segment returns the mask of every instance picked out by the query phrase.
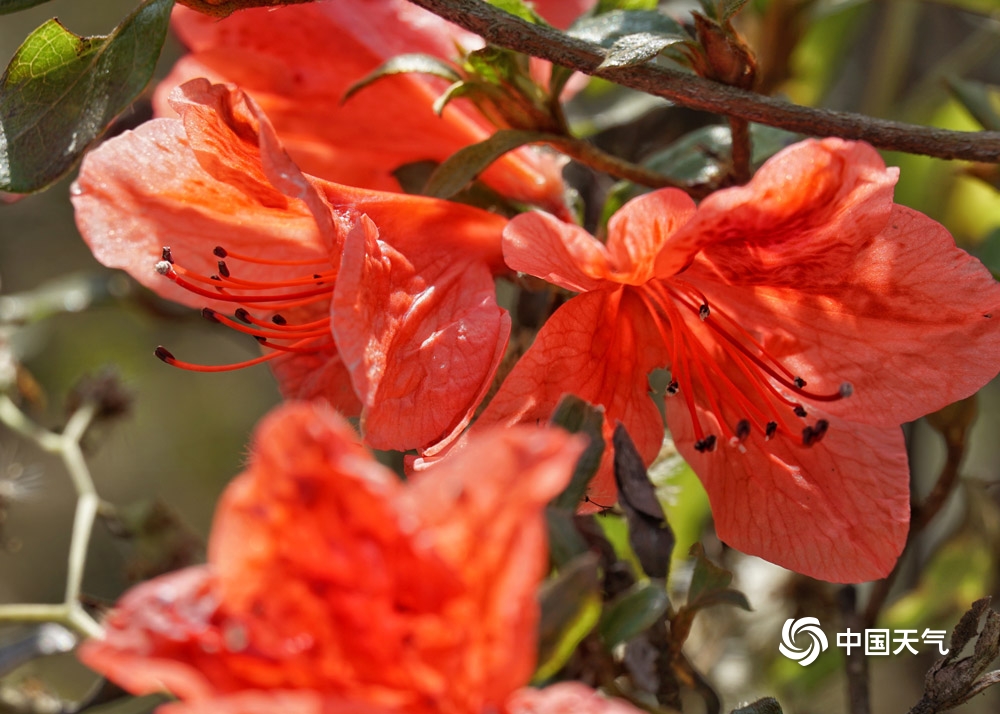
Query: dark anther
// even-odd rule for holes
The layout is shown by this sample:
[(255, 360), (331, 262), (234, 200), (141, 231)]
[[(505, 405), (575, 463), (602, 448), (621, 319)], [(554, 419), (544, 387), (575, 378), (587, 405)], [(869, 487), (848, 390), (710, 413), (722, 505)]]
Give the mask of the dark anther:
[(765, 438), (769, 440), (774, 437), (778, 427), (777, 423), (773, 421), (769, 421), (766, 425), (765, 432)]
[(279, 325), (286, 325), (287, 321), (281, 314), (276, 314), (272, 316), (271, 320), (274, 324)]
[(240, 307), (235, 310), (235, 317), (245, 323), (251, 323), (250, 316), (249, 312), (244, 308)]
[(825, 434), (828, 430), (829, 426), (829, 422), (824, 419), (819, 419), (813, 428), (815, 433), (815, 441), (819, 441)]
[(813, 426), (808, 426), (803, 429), (802, 434), (804, 446), (811, 446), (820, 441), (827, 431), (829, 427), (829, 421), (821, 419)]
[(210, 308), (206, 307), (202, 309), (202, 316), (206, 319), (213, 322), (219, 322), (219, 320), (216, 311)]
[(716, 435), (709, 435), (701, 440), (695, 442), (694, 447), (698, 452), (703, 453), (713, 451), (716, 443)]
[(703, 321), (707, 320), (710, 315), (710, 309), (708, 304), (702, 304), (699, 308), (699, 318)]
[(254, 338), (261, 344), (267, 344), (267, 338), (263, 336), (259, 335), (254, 335)]
[(751, 431), (750, 421), (743, 419), (736, 424), (735, 435), (738, 440), (742, 442), (748, 437)]
[(230, 277), (230, 272), (227, 265), (226, 265), (225, 261), (221, 260), (218, 263), (218, 271), (221, 276), (226, 278)]
[(800, 377), (796, 376), (793, 381), (796, 387), (800, 389), (804, 388), (806, 385), (806, 381)]
[(212, 275), (210, 276), (209, 276), (211, 280), (217, 281), (221, 281), (221, 278), (217, 275)]
[(675, 380), (671, 380), (671, 382), (667, 385), (666, 389), (666, 393), (669, 397), (677, 394), (679, 390), (679, 383)]
[(318, 274), (313, 274), (313, 279), (318, 281), (316, 285), (322, 285), (325, 283), (321, 280), (322, 276)]
[(161, 258), (162, 260), (172, 264), (173, 262), (171, 248), (167, 246), (163, 246), (161, 253)]
[(807, 413), (804, 407), (800, 405), (796, 405), (793, 411), (796, 416), (803, 418), (807, 416)]
[(163, 346), (158, 346), (154, 351), (155, 356), (161, 360), (169, 364), (171, 362), (175, 360), (174, 356)]
[(213, 249), (213, 253), (216, 257), (224, 259), (228, 256), (227, 251), (221, 246), (217, 246)]
[(839, 390), (840, 396), (843, 398), (850, 397), (853, 393), (854, 389), (852, 384), (849, 382), (844, 382), (840, 385)]
[(814, 428), (811, 426), (805, 426), (802, 431), (802, 442), (804, 446), (811, 446), (816, 440), (816, 434)]

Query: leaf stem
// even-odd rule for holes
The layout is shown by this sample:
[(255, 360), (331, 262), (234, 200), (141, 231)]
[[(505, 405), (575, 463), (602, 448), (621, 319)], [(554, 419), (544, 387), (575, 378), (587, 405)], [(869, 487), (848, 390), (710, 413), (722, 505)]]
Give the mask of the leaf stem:
[(1000, 161), (1000, 132), (957, 132), (879, 119), (854, 113), (804, 107), (714, 82), (680, 71), (648, 63), (639, 66), (598, 69), (607, 52), (597, 45), (571, 37), (552, 28), (528, 23), (480, 0), (409, 0), (414, 3), (484, 38), (495, 45), (545, 59), (562, 66), (658, 96), (691, 108), (735, 117), (814, 136), (832, 136), (865, 141), (878, 148), (937, 157), (994, 163)]

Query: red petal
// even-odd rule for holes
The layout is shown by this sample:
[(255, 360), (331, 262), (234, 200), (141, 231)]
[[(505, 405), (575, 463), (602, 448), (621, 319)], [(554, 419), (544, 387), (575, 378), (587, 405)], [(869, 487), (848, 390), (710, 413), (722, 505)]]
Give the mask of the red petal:
[(462, 430), (486, 392), (505, 349), (510, 327), (510, 317), (496, 305), (494, 282), (485, 264), (433, 245), (424, 247), (419, 271), (404, 255), (378, 240), (378, 228), (364, 215), (348, 236), (333, 304), (333, 329), (342, 355), (363, 403), (362, 426), (368, 443), (377, 448), (402, 450), (430, 445)]
[[(345, 103), (341, 101), (347, 88), (397, 53), (427, 53), (449, 60), (455, 55), (455, 42), (474, 49), (482, 40), (402, 0), (380, 0), (376, 2), (333, 2), (240, 11), (220, 22), (179, 9), (175, 14), (175, 27), (195, 55), (184, 60), (163, 86), (169, 88), (198, 75), (239, 84), (260, 103), (296, 162), (309, 173), (333, 181), (382, 190), (399, 188), (390, 173), (402, 164), (426, 160), (442, 161), (462, 147), (486, 139), (494, 129), (471, 108), (452, 103), (439, 118), (431, 107), (445, 86), (441, 80), (416, 74), (388, 77), (366, 88)], [(483, 179), (502, 193), (565, 214), (560, 160), (553, 154), (523, 149), (507, 154), (483, 174)]]
[(706, 198), (690, 221), (665, 242), (656, 262), (656, 276), (667, 279), (682, 270), (699, 251), (730, 283), (802, 287), (815, 275), (835, 276), (854, 262), (856, 251), (883, 228), (892, 207), (892, 190), (899, 171), (886, 168), (877, 153), (868, 144), (832, 139), (804, 141), (782, 151), (767, 161), (747, 185), (718, 191)]
[(622, 275), (616, 279), (635, 285), (641, 285), (653, 277), (653, 267), (658, 255), (666, 244), (672, 245), (670, 250), (677, 250), (671, 239), (678, 229), (684, 225), (695, 211), (695, 204), (687, 194), (675, 189), (664, 189), (637, 197), (628, 202), (609, 219), (607, 248), (616, 272)]
[(1000, 372), (1000, 286), (980, 262), (957, 247), (945, 228), (916, 211), (896, 205), (883, 232), (857, 248), (853, 262), (837, 273), (809, 275), (796, 287), (769, 287), (747, 288), (710, 283), (704, 272), (693, 270), (685, 274), (705, 292), (710, 302), (726, 310), (748, 329), (762, 335), (767, 349), (806, 381), (809, 391), (835, 393), (843, 382), (852, 383), (854, 396), (824, 405), (825, 409), (850, 421), (888, 425), (910, 421), (975, 392)]
[[(853, 424), (832, 417), (825, 438), (809, 447), (781, 434), (768, 442), (757, 432), (736, 446), (721, 440), (713, 452), (696, 452), (690, 414), (679, 398), (667, 399), (667, 421), (678, 449), (704, 484), (710, 499), (717, 532), (721, 540), (735, 548), (811, 577), (836, 582), (861, 582), (884, 577), (892, 569), (905, 544), (909, 514), (909, 473), (901, 429), (897, 426), (884, 427)], [(721, 433), (713, 414), (699, 409), (699, 418), (713, 433)]]
[(514, 270), (534, 276), (576, 292), (595, 290), (605, 286), (610, 277), (612, 269), (608, 251), (602, 243), (578, 226), (563, 222), (551, 215), (539, 211), (517, 215), (503, 231), (503, 244), (504, 258), (508, 266)]
[[(78, 228), (98, 260), (105, 265), (126, 270), (139, 282), (170, 299), (196, 307), (208, 305), (227, 312), (230, 304), (204, 299), (180, 288), (153, 270), (164, 246), (171, 246), (175, 259), (194, 271), (208, 275), (216, 272), (218, 258), (211, 253), (216, 245), (239, 246), (240, 252), (286, 259), (316, 259), (318, 268), (329, 269), (329, 257), (311, 212), (303, 202), (286, 197), (264, 182), (252, 183), (260, 174), (260, 169), (248, 164), (242, 186), (218, 181), (203, 168), (192, 151), (180, 121), (163, 119), (152, 121), (107, 142), (87, 154), (72, 193)], [(249, 280), (275, 280), (294, 277), (305, 268), (284, 269), (246, 264), (240, 275)]]
[[(563, 394), (574, 394), (591, 403), (604, 406), (609, 431), (618, 420), (624, 424), (647, 464), (656, 456), (662, 443), (663, 428), (661, 415), (649, 396), (648, 373), (665, 364), (667, 356), (656, 328), (638, 297), (629, 289), (585, 293), (571, 299), (549, 318), (526, 353), (521, 358), (479, 419), (476, 425), (546, 422)], [(590, 497), (598, 504), (609, 505), (616, 500), (610, 461), (611, 448), (608, 444), (602, 469), (591, 485)]]
[(301, 690), (251, 690), (199, 702), (169, 703), (156, 709), (156, 714), (277, 714), (376, 714), (435, 714), (428, 708), (383, 706), (368, 702), (351, 700), (325, 695), (317, 691)]
[(532, 427), (486, 430), (469, 439), (464, 449), (449, 454), (425, 474), (418, 476), (397, 503), (401, 514), (417, 514), (423, 535), (434, 542), (435, 550), (460, 573), (470, 609), (462, 635), (463, 645), (442, 655), (451, 689), (450, 699), (459, 704), (453, 711), (483, 712), (497, 711), (510, 692), (526, 683), (532, 673), (537, 652), (538, 587), (548, 569), (544, 507), (567, 485), (584, 442), (559, 430)]
[(505, 714), (640, 714), (641, 710), (637, 709), (624, 700), (606, 697), (580, 682), (562, 682), (540, 689), (524, 688), (514, 693), (506, 703)]

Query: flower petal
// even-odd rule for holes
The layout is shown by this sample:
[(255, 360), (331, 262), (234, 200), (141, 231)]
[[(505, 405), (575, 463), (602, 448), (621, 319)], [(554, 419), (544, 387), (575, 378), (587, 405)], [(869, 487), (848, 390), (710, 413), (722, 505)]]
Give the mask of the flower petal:
[[(628, 288), (585, 293), (571, 299), (549, 318), (526, 353), (522, 356), (478, 420), (477, 425), (546, 422), (563, 394), (573, 394), (591, 403), (604, 406), (608, 435), (618, 420), (624, 424), (646, 463), (650, 463), (660, 449), (663, 437), (662, 416), (648, 395), (648, 375), (652, 370), (665, 364), (667, 356), (655, 326), (637, 296)], [(589, 496), (598, 504), (609, 505), (617, 499), (610, 459), (612, 450), (609, 441), (601, 469), (591, 485)]]
[(857, 250), (883, 229), (892, 207), (892, 191), (899, 170), (886, 168), (878, 154), (868, 144), (832, 139), (802, 141), (782, 151), (766, 162), (747, 185), (718, 191), (706, 198), (688, 223), (665, 242), (656, 261), (656, 276), (667, 279), (685, 268), (698, 251), (728, 281), (739, 284), (800, 287), (821, 274), (834, 281), (841, 271), (854, 263)]
[[(182, 60), (160, 89), (160, 107), (164, 90), (194, 77), (205, 76), (238, 84), (260, 103), (295, 161), (308, 173), (328, 180), (380, 190), (399, 190), (391, 172), (402, 164), (426, 160), (442, 161), (460, 148), (486, 139), (494, 129), (473, 109), (453, 102), (439, 118), (431, 107), (445, 87), (441, 80), (416, 74), (386, 77), (343, 102), (345, 90), (391, 57), (403, 53), (427, 53), (449, 60), (455, 55), (455, 43), (475, 49), (482, 40), (403, 0), (319, 2), (280, 8), (248, 9), (219, 21), (179, 8), (174, 13), (174, 27), (194, 54)], [(505, 194), (565, 214), (560, 161), (556, 155), (527, 148), (506, 154), (483, 174), (483, 180)]]
[(767, 350), (804, 379), (812, 392), (835, 394), (844, 381), (854, 386), (851, 398), (827, 403), (822, 408), (847, 420), (872, 424), (893, 425), (913, 420), (971, 394), (997, 375), (1000, 364), (1000, 286), (979, 261), (955, 246), (949, 233), (933, 220), (906, 207), (895, 206), (885, 229), (856, 252), (854, 262), (834, 275), (819, 274), (796, 287), (745, 288), (714, 283), (711, 272), (692, 269), (687, 276), (705, 292), (710, 302), (759, 333)]
[[(368, 443), (377, 448), (402, 450), (427, 446), (462, 431), (485, 394), (506, 347), (511, 318), (496, 305), (493, 280), (485, 264), (431, 245), (422, 250), (420, 270), (403, 254), (378, 239), (378, 230), (369, 218), (363, 215), (347, 238), (332, 309), (334, 334), (357, 392), (363, 402), (362, 427)], [(430, 252), (437, 253), (437, 259), (427, 259)]]
[(562, 682), (541, 689), (523, 688), (514, 693), (508, 701), (505, 710), (506, 714), (637, 714), (641, 711), (622, 699), (610, 698), (603, 696), (589, 687), (579, 682)]
[[(216, 179), (203, 168), (192, 151), (181, 121), (159, 118), (108, 141), (86, 155), (79, 177), (71, 191), (79, 230), (98, 260), (108, 267), (123, 269), (144, 285), (166, 297), (191, 306), (229, 310), (228, 303), (198, 296), (177, 286), (153, 270), (165, 245), (171, 247), (174, 257), (192, 271), (206, 275), (216, 273), (218, 258), (212, 252), (216, 245), (239, 246), (242, 253), (298, 260), (315, 259), (317, 267), (329, 265), (329, 256), (310, 210), (303, 202), (285, 196), (265, 182), (255, 182), (261, 171), (247, 165), (246, 178), (235, 185)], [(304, 270), (247, 264), (240, 277), (250, 280), (278, 280), (293, 277)]]
[(695, 211), (695, 203), (686, 193), (675, 189), (664, 189), (633, 198), (611, 217), (608, 223), (608, 236), (607, 247), (618, 281), (640, 286), (652, 277), (657, 256), (678, 229), (685, 224)]
[[(719, 538), (733, 547), (808, 576), (835, 582), (861, 582), (884, 577), (892, 569), (905, 544), (909, 515), (909, 473), (901, 428), (897, 426), (856, 425), (831, 417), (829, 429), (822, 440), (806, 448), (799, 441), (779, 435), (768, 442), (757, 432), (737, 445), (721, 441), (712, 452), (697, 452), (690, 414), (679, 398), (667, 399), (667, 420), (677, 448), (701, 480), (709, 496)], [(713, 414), (698, 408), (698, 419), (714, 433), (721, 432)]]
[(503, 233), (504, 260), (510, 268), (539, 278), (573, 291), (582, 292), (599, 289), (604, 286), (611, 273), (608, 251), (604, 245), (581, 227), (561, 221), (550, 214), (537, 211), (518, 215), (509, 222)]

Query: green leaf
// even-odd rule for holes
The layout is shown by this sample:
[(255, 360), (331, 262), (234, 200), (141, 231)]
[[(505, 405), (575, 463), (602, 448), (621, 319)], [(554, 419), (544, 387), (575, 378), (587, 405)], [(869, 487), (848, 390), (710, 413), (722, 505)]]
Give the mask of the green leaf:
[(588, 437), (589, 443), (577, 462), (571, 481), (561, 494), (552, 501), (552, 506), (574, 511), (583, 499), (590, 481), (596, 473), (605, 449), (602, 428), (604, 420), (604, 409), (599, 406), (593, 406), (581, 399), (572, 395), (566, 395), (560, 401), (550, 419), (550, 425), (558, 426), (572, 433), (582, 433)]
[(991, 86), (983, 83), (950, 76), (947, 81), (950, 89), (954, 95), (963, 105), (976, 121), (980, 123), (986, 130), (1000, 131), (1000, 115), (998, 111), (995, 91)]
[(21, 193), (33, 192), (46, 187), (68, 171), (93, 141), (99, 137), (114, 118), (136, 98), (151, 78), (166, 35), (173, 0), (146, 0), (109, 35), (83, 38), (71, 33), (55, 20), (50, 20), (34, 31), (17, 51), (0, 80), (0, 190)]
[(558, 576), (543, 585), (540, 592), (541, 608), (538, 666), (532, 681), (543, 681), (554, 675), (568, 660), (584, 637), (591, 632), (600, 618), (602, 598), (597, 556), (592, 553), (586, 553), (561, 570)]
[(399, 74), (414, 73), (433, 75), (454, 82), (460, 81), (461, 77), (451, 64), (431, 55), (414, 53), (394, 56), (367, 75), (351, 85), (344, 94), (341, 102), (346, 102), (349, 98), (362, 89), (385, 77)]
[(631, 10), (635, 11), (640, 10), (655, 10), (658, 4), (658, 0), (600, 0), (597, 5), (595, 10), (595, 14), (602, 14), (618, 10)]
[(772, 697), (765, 697), (733, 710), (730, 714), (783, 714), (781, 707), (777, 700)]
[(440, 198), (450, 198), (460, 191), (492, 163), (508, 152), (526, 144), (543, 141), (547, 135), (539, 132), (523, 130), (500, 130), (485, 141), (463, 148), (444, 161), (432, 175), (423, 193), (428, 196)]
[(619, 493), (619, 503), (623, 510), (628, 524), (629, 542), (646, 575), (664, 580), (668, 577), (671, 556), (675, 543), (675, 539), (641, 457), (623, 425), (618, 423), (613, 434), (614, 454), (614, 474)]
[(522, 0), (487, 0), (488, 3), (508, 13), (533, 24), (547, 25), (548, 23), (530, 6)]
[(48, 2), (48, 0), (0, 0), (0, 15), (13, 13)]
[(598, 625), (598, 631), (607, 648), (611, 649), (645, 631), (667, 612), (669, 605), (669, 599), (661, 583), (648, 582), (638, 583), (620, 596), (607, 606)]
[(635, 66), (651, 60), (669, 45), (684, 41), (682, 36), (647, 32), (641, 32), (620, 37), (612, 45), (598, 69)]
[(700, 544), (696, 543), (691, 549), (690, 554), (696, 558), (692, 579), (688, 592), (686, 609), (692, 612), (718, 604), (729, 604), (748, 611), (752, 609), (745, 596), (741, 592), (728, 588), (733, 578), (732, 573), (716, 565), (707, 559)]
[(724, 23), (728, 21), (733, 17), (746, 5), (749, 0), (719, 0), (719, 13), (720, 21)]
[(568, 31), (568, 35), (611, 49), (617, 41), (631, 35), (644, 34), (679, 40), (688, 38), (687, 34), (677, 22), (668, 16), (657, 11), (633, 10), (616, 10), (590, 18), (584, 18), (576, 22)]

